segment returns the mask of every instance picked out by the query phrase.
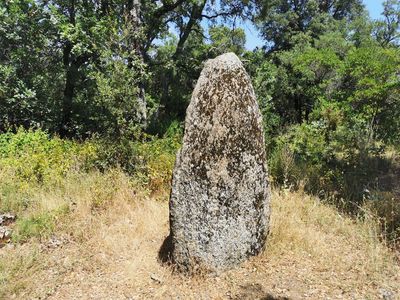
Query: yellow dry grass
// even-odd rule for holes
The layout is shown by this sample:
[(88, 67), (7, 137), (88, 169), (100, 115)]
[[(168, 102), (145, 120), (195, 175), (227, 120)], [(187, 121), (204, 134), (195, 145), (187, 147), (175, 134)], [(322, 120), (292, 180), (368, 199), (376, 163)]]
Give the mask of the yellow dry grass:
[(69, 212), (57, 219), (54, 237), (40, 241), (35, 238), (26, 243), (0, 249), (0, 296), (6, 299), (322, 299), (377, 299), (388, 296), (393, 298), (400, 297), (400, 269), (393, 255), (377, 236), (377, 227), (373, 220), (354, 220), (338, 214), (337, 210), (301, 192), (272, 191), (271, 231), (265, 252), (233, 269), (219, 274), (205, 274), (188, 277), (174, 272), (173, 267), (160, 263), (158, 253), (162, 244), (168, 233), (168, 206), (167, 199), (155, 201), (148, 192), (118, 171), (112, 171), (104, 175), (95, 173), (82, 177), (73, 178), (61, 189), (37, 193), (37, 211), (69, 206)]

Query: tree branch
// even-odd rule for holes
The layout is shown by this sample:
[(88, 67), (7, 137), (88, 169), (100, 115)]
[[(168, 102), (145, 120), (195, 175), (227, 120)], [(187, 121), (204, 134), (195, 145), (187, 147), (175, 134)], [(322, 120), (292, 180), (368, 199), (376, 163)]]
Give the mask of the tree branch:
[(197, 20), (201, 19), (202, 13), (207, 1), (208, 0), (204, 0), (198, 5), (194, 5), (191, 12), (189, 21), (188, 22), (181, 33), (180, 36), (175, 53), (172, 55), (173, 59), (176, 59), (182, 51), (185, 43), (188, 38), (191, 31)]
[(229, 12), (220, 12), (222, 13), (217, 13), (213, 15), (203, 15), (202, 13), (201, 17), (203, 18), (210, 19), (214, 19), (220, 17), (230, 16), (233, 13)]
[(162, 6), (156, 10), (155, 11), (153, 15), (153, 18), (157, 19), (161, 17), (165, 14), (171, 11), (172, 11), (180, 5), (184, 3), (186, 1), (182, 0), (178, 0), (174, 3), (170, 4), (164, 4), (163, 2), (163, 6)]

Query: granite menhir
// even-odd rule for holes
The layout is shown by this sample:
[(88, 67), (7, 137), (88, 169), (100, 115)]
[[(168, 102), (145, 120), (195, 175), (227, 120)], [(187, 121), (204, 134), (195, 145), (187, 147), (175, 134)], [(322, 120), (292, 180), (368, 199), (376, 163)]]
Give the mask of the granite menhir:
[(200, 266), (209, 270), (221, 270), (230, 268), (238, 264), (250, 256), (258, 254), (263, 248), (268, 233), (269, 223), (269, 200), (270, 196), (267, 174), (265, 146), (261, 115), (251, 81), (238, 57), (232, 53), (226, 53), (206, 62), (193, 93), (187, 112), (185, 122), (185, 130), (182, 147), (178, 153), (174, 169), (170, 202), (170, 235), (172, 242), (172, 258), (181, 270), (191, 271)]

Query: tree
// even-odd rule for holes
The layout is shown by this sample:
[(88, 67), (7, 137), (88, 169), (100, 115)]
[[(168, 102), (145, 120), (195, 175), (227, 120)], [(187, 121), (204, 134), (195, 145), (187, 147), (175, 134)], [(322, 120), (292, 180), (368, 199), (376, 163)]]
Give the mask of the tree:
[[(283, 125), (296, 124), (300, 124), (304, 121), (308, 122), (310, 114), (318, 103), (323, 97), (331, 97), (332, 93), (340, 82), (340, 74), (343, 62), (333, 49), (326, 48), (322, 49), (317, 49), (309, 46), (307, 47), (296, 47), (292, 50), (275, 53), (272, 58), (274, 68), (259, 68), (256, 74), (256, 78), (267, 78), (272, 69), (275, 78), (274, 82), (274, 86), (269, 88), (271, 94), (274, 110), (282, 119)], [(262, 86), (256, 84), (257, 88)], [(265, 92), (260, 93), (265, 95)]]
[(59, 104), (58, 100), (62, 95), (61, 89), (63, 79), (60, 73), (63, 64), (57, 58), (60, 53), (53, 43), (56, 34), (51, 21), (51, 17), (43, 1), (25, 0), (17, 0), (15, 1), (1, 1), (0, 7), (0, 131), (7, 130), (10, 126), (39, 127), (53, 130), (58, 124), (59, 118), (58, 114)]
[(53, 42), (55, 46), (61, 47), (62, 55), (61, 60), (64, 66), (65, 78), (65, 83), (61, 108), (61, 117), (59, 127), (59, 132), (61, 136), (72, 136), (74, 132), (73, 116), (76, 114), (75, 99), (78, 93), (77, 88), (80, 83), (85, 79), (85, 74), (84, 69), (89, 67), (99, 57), (99, 53), (103, 48), (103, 44), (106, 38), (114, 28), (114, 23), (108, 19), (117, 16), (117, 11), (112, 11), (110, 3), (105, 0), (99, 6), (93, 1), (71, 0), (54, 0), (48, 2), (48, 6), (51, 10), (53, 22), (58, 33), (57, 40)]
[(400, 54), (398, 49), (386, 49), (376, 45), (373, 47), (363, 47), (353, 49), (346, 58), (345, 63), (346, 68), (343, 75), (342, 94), (349, 108), (345, 110), (349, 121), (348, 128), (353, 123), (360, 122), (372, 133), (376, 135), (376, 139), (382, 140), (386, 143), (399, 142), (399, 117), (398, 113), (400, 102), (400, 79), (398, 75), (400, 71)]
[(351, 20), (363, 10), (363, 5), (361, 0), (286, 0), (266, 0), (260, 2), (259, 14), (257, 17), (257, 23), (261, 31), (262, 35), (267, 42), (267, 48), (272, 51), (279, 50), (286, 50), (290, 49), (300, 40), (309, 39), (313, 39), (326, 32), (336, 28), (335, 21), (346, 20)]
[[(245, 19), (249, 18), (254, 9), (254, 1), (223, 0), (225, 1), (201, 0), (192, 0), (190, 1), (185, 1), (176, 6), (174, 10), (166, 12), (163, 16), (166, 25), (175, 30), (177, 37), (175, 47), (169, 48), (171, 51), (167, 56), (164, 50), (166, 49), (161, 46), (163, 53), (154, 60), (148, 59), (150, 70), (161, 73), (154, 75), (159, 78), (162, 88), (160, 101), (161, 115), (176, 115), (182, 117), (186, 108), (187, 97), (186, 93), (182, 91), (182, 87), (176, 83), (183, 83), (178, 77), (184, 77), (184, 75), (188, 75), (183, 85), (193, 88), (192, 83), (198, 75), (197, 71), (203, 60), (216, 55), (204, 47), (204, 30), (202, 27), (202, 22), (210, 22), (213, 24), (219, 20), (228, 20), (236, 18), (241, 19)], [(147, 35), (151, 41), (156, 36), (155, 32), (160, 32), (160, 21), (152, 19), (144, 23), (149, 24), (154, 24), (149, 26)], [(157, 47), (150, 47), (150, 44), (146, 49), (158, 52)], [(193, 44), (197, 44), (199, 48), (193, 52)], [(159, 60), (163, 56), (167, 61)], [(237, 35), (241, 31), (236, 31)], [(206, 52), (199, 53), (201, 50)], [(189, 67), (193, 67), (192, 71)]]
[[(147, 114), (153, 102), (160, 102), (168, 114), (185, 110), (185, 102), (181, 99), (187, 99), (192, 84), (203, 60), (212, 54), (204, 43), (204, 36), (201, 21), (227, 20), (234, 17), (244, 17), (252, 6), (250, 1), (226, 0), (217, 2), (210, 0), (167, 0), (163, 1), (129, 0), (7, 0), (0, 3), (0, 15), (2, 19), (0, 26), (0, 67), (1, 131), (10, 126), (37, 126), (44, 127), (65, 137), (84, 137), (103, 130), (105, 124), (131, 124), (135, 122), (142, 128), (146, 127)], [(176, 42), (167, 55), (162, 53), (166, 48), (162, 45), (173, 27), (177, 35)], [(160, 81), (156, 83), (147, 76), (150, 71)], [(123, 122), (113, 119), (117, 116), (125, 118)], [(123, 113), (114, 111), (118, 108), (128, 110)], [(133, 85), (128, 93), (127, 84)], [(182, 94), (180, 83), (185, 87)], [(117, 104), (120, 98), (123, 105)], [(189, 57), (191, 63), (187, 65)]]
[(244, 53), (245, 49), (246, 37), (244, 30), (241, 28), (235, 28), (231, 29), (226, 26), (212, 26), (209, 28), (209, 32), (211, 44), (211, 50), (214, 56), (228, 52), (233, 52), (240, 56)]
[(387, 46), (391, 44), (399, 47), (400, 37), (400, 0), (387, 0), (383, 3), (384, 9), (382, 14), (384, 18), (383, 20), (379, 20), (375, 22), (375, 27), (374, 34), (379, 43), (383, 46)]

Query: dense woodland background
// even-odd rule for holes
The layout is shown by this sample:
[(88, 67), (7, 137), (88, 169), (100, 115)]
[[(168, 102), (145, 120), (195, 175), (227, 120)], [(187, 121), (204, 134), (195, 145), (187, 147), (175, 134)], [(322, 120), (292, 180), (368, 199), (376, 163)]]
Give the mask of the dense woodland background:
[[(301, 189), (337, 206), (342, 212), (361, 217), (371, 212), (380, 220), (383, 237), (395, 242), (400, 234), (400, 0), (385, 0), (383, 14), (379, 20), (371, 20), (361, 0), (219, 0), (166, 0), (158, 1), (136, 0), (5, 0), (0, 3), (0, 133), (0, 170), (12, 173), (11, 180), (4, 180), (0, 188), (0, 210), (20, 212), (29, 209), (31, 186), (60, 185), (66, 174), (78, 164), (84, 170), (95, 169), (101, 172), (117, 167), (145, 182), (154, 190), (157, 186), (169, 184), (174, 154), (180, 143), (186, 107), (204, 61), (228, 51), (235, 52), (242, 60), (251, 77), (263, 115), (271, 178), (275, 186), (287, 189)], [(30, 215), (20, 226), (19, 238), (46, 231), (49, 217), (47, 213), (39, 217)], [(255, 24), (265, 42), (263, 47), (250, 51), (245, 49), (246, 35), (242, 28), (243, 22)]]

